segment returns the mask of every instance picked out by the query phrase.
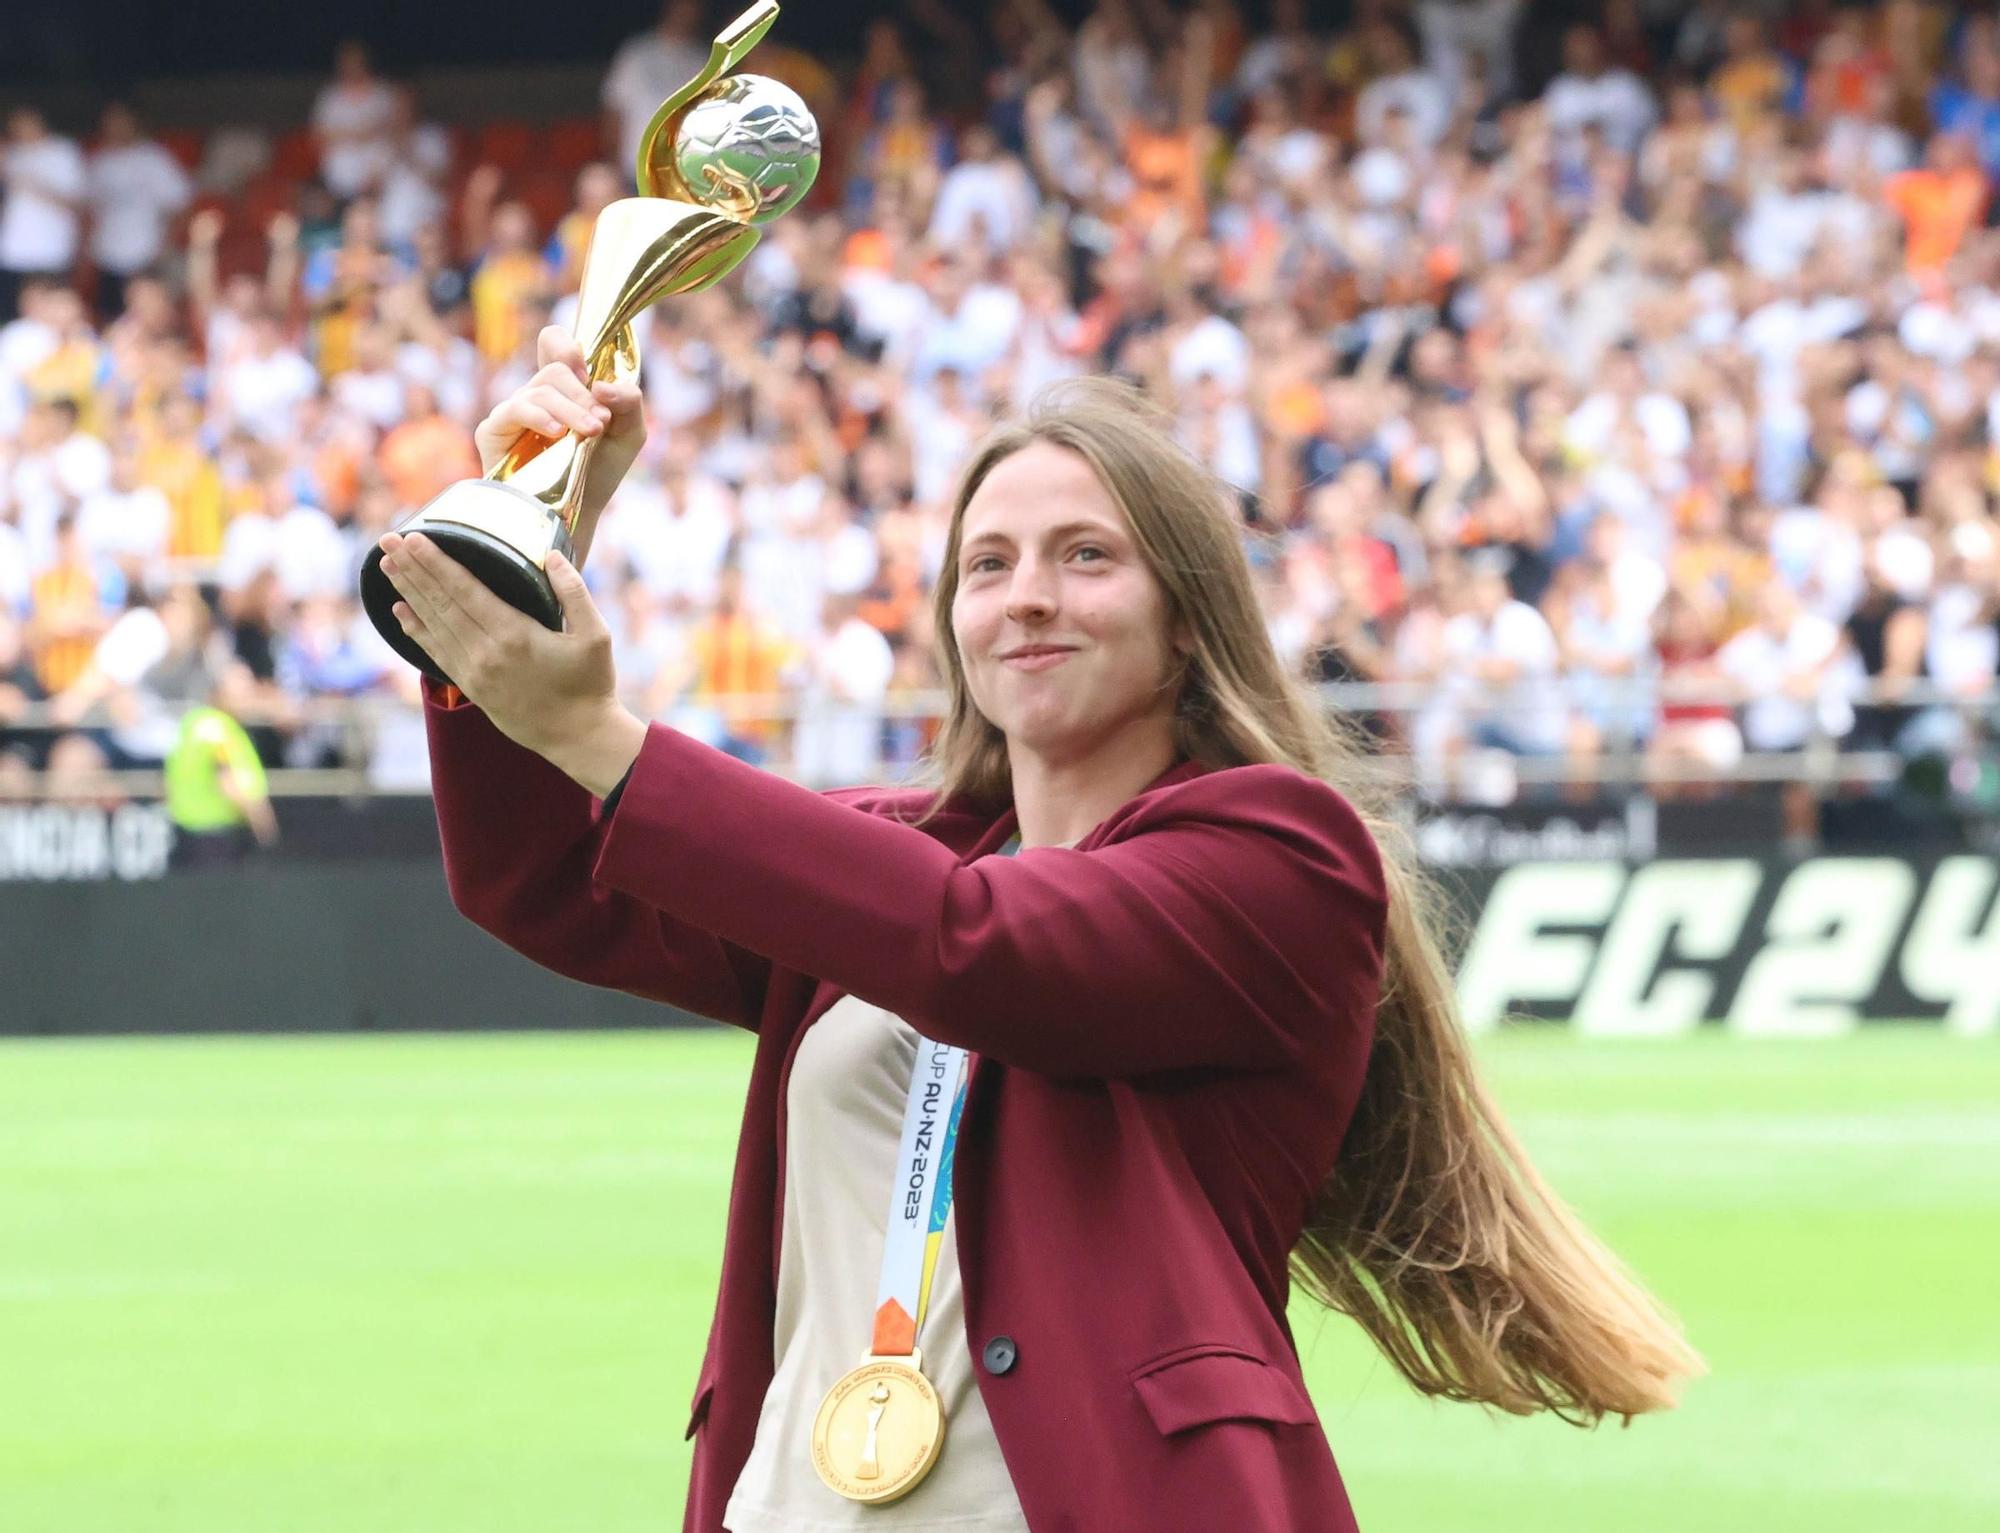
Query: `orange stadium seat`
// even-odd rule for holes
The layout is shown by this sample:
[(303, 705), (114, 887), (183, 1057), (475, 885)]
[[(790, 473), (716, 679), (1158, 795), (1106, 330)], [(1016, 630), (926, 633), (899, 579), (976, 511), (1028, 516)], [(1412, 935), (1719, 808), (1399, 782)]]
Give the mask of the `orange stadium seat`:
[(292, 209), (296, 202), (297, 178), (283, 175), (274, 170), (267, 172), (250, 182), (236, 198), (231, 233), (239, 220), (244, 228), (253, 231), (261, 237), (274, 214)]
[(549, 163), (573, 174), (584, 165), (603, 156), (601, 125), (595, 117), (573, 117), (554, 121), (546, 125), (545, 151)]
[(511, 178), (504, 196), (524, 202), (533, 213), (540, 233), (546, 237), (572, 205), (572, 176), (565, 171), (550, 168), (533, 170), (518, 177)]
[(526, 170), (534, 165), (541, 154), (535, 131), (529, 124), (515, 120), (499, 120), (486, 123), (479, 129), (474, 157), (477, 162), (494, 164), (504, 171), (514, 172)]
[(205, 136), (199, 129), (161, 129), (154, 134), (157, 141), (170, 152), (185, 169), (192, 171), (198, 167), (205, 147)]
[(318, 175), (320, 159), (319, 147), (310, 128), (299, 128), (284, 133), (275, 141), (271, 168), (272, 172), (292, 181), (303, 180)]

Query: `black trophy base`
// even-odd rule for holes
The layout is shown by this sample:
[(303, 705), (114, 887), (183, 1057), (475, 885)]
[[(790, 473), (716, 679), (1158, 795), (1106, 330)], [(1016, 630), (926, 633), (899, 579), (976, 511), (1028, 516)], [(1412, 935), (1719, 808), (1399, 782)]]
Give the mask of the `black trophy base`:
[[(421, 532), (505, 602), (554, 631), (562, 627), (561, 607), (542, 563), (549, 549), (573, 557), (568, 525), (528, 494), (496, 480), (473, 480), (454, 485), (392, 529), (402, 535)], [(377, 631), (398, 654), (438, 684), (450, 684), (453, 678), (399, 626), (391, 608), (401, 598), (381, 568), (382, 553), (378, 545), (370, 549), (361, 570), (360, 593), (363, 607)], [(447, 509), (465, 521), (434, 514)]]

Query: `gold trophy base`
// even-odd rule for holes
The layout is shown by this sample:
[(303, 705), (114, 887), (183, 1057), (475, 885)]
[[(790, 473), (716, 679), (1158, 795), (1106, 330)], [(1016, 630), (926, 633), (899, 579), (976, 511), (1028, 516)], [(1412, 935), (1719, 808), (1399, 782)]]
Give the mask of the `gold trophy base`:
[[(490, 478), (454, 483), (392, 529), (400, 534), (423, 533), (504, 601), (553, 630), (562, 628), (562, 610), (545, 569), (550, 551), (574, 558), (569, 526), (562, 516), (520, 488)], [(399, 596), (382, 569), (380, 546), (371, 548), (360, 573), (362, 605), (376, 629), (397, 653), (437, 683), (450, 684), (453, 680), (401, 627), (391, 611)]]

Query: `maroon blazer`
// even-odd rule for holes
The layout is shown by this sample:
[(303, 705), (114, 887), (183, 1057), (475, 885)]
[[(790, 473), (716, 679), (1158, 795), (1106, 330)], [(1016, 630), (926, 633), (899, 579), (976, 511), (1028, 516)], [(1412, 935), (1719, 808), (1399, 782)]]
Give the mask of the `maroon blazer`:
[(817, 795), (662, 726), (652, 728), (613, 815), (545, 761), (505, 740), (473, 706), (426, 710), (446, 868), (455, 905), (486, 930), (547, 967), (754, 1030), (758, 1038), (732, 1184), (719, 1299), (686, 1430), (696, 1439), (686, 1530), (718, 1533), (771, 1377), (788, 1068), (803, 1032), (845, 991), (975, 1055), (956, 1155), (955, 1217), (968, 1347), (984, 1404), (1033, 1533), (1342, 1533), (1355, 1523), (1305, 1386), (1286, 1317), (1287, 1261), (1310, 1197), (1332, 1167), (1368, 1061), (1382, 968), (1386, 893), (1376, 845), (1344, 798), (1289, 766), (1171, 767), (1071, 848), (993, 857), (1016, 823), (957, 799), (922, 829), (908, 825), (928, 794), (862, 788)]

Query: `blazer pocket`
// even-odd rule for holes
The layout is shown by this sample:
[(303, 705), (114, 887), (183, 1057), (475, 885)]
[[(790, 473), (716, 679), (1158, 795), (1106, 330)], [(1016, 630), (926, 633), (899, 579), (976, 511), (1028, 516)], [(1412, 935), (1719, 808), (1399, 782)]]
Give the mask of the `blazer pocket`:
[(1316, 1421), (1315, 1411), (1303, 1388), (1288, 1375), (1248, 1350), (1224, 1344), (1204, 1344), (1181, 1350), (1132, 1370), (1131, 1381), (1138, 1398), (1159, 1432), (1166, 1436), (1223, 1420), (1252, 1420), (1301, 1426)]

